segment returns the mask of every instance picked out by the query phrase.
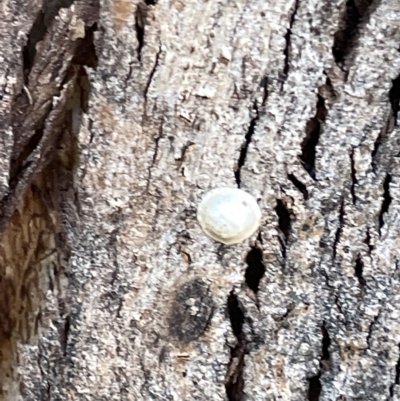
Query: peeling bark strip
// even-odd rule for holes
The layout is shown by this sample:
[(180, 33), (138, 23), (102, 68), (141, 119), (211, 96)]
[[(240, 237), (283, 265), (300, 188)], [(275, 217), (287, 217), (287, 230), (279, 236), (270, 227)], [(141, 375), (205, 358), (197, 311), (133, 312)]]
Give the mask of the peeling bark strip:
[[(400, 400), (399, 365), (400, 256), (398, 247), (400, 192), (399, 138), (400, 8), (398, 0), (344, 0), (208, 2), (193, 0), (3, 0), (0, 30), (0, 234), (0, 401), (86, 400), (301, 401), (375, 400), (390, 401)], [(234, 246), (223, 246), (206, 237), (196, 222), (196, 206), (210, 188), (239, 186), (257, 199), (263, 214), (259, 235)]]
[[(1, 305), (0, 324), (4, 329), (0, 331), (0, 369), (3, 373), (0, 382), (0, 398), (6, 400), (23, 397), (27, 399), (53, 399), (54, 393), (60, 392), (65, 383), (65, 362), (70, 324), (70, 300), (68, 296), (69, 259), (78, 229), (79, 224), (75, 174), (78, 163), (78, 136), (81, 115), (87, 111), (90, 86), (84, 66), (95, 67), (97, 60), (93, 45), (93, 32), (96, 28), (98, 3), (91, 1), (72, 6), (72, 1), (46, 1), (28, 26), (27, 40), (21, 50), (23, 57), (17, 62), (22, 68), (13, 71), (15, 79), (13, 104), (8, 121), (12, 134), (12, 146), (0, 148), (2, 155), (9, 159), (9, 181), (1, 201), (0, 230), (2, 234), (0, 280)], [(39, 356), (32, 367), (39, 375), (37, 380), (32, 376), (33, 394), (24, 384), (17, 386), (20, 381), (16, 367), (19, 359), (18, 348), (21, 343), (29, 343), (48, 327), (50, 315), (52, 329), (47, 338), (36, 341)], [(51, 338), (57, 343), (49, 350), (47, 341)], [(25, 12), (35, 11), (29, 7), (20, 14), (23, 22)], [(17, 14), (10, 9), (10, 16)]]

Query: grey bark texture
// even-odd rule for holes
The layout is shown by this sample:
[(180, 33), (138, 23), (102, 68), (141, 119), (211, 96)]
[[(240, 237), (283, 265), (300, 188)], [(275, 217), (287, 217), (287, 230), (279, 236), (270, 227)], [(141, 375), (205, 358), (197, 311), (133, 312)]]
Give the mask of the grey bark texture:
[[(400, 90), (400, 0), (142, 0), (0, 0), (0, 233), (0, 401), (102, 400), (319, 401), (400, 400), (400, 129), (398, 121)], [(239, 245), (224, 246), (206, 237), (196, 221), (196, 208), (205, 191), (220, 186), (240, 187), (255, 196), (264, 215), (259, 232)]]

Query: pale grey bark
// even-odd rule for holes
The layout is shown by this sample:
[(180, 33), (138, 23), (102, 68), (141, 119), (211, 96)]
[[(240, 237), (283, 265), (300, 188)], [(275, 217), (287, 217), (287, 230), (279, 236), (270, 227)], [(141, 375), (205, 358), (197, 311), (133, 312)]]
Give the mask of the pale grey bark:
[[(400, 92), (400, 3), (396, 0), (275, 0), (202, 1), (196, 0), (100, 0), (2, 0), (0, 30), (0, 189), (1, 193), (0, 292), (0, 400), (212, 400), (245, 401), (280, 400), (301, 401), (400, 400), (400, 273), (399, 269), (400, 129), (397, 123)], [(239, 186), (255, 196), (263, 212), (263, 223), (257, 235), (238, 245), (224, 246), (206, 237), (196, 221), (196, 205), (207, 190), (220, 186)]]

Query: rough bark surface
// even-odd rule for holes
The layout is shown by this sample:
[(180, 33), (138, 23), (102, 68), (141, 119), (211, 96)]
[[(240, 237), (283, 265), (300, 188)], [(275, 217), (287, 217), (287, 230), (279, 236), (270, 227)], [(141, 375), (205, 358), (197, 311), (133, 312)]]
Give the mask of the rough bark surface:
[[(400, 400), (400, 129), (398, 121), (400, 90), (400, 4), (398, 0), (239, 0), (235, 1), (161, 0), (1, 0), (0, 43), (0, 233), (0, 400), (172, 400), (255, 401), (270, 400), (313, 401)], [(224, 246), (206, 237), (196, 222), (196, 207), (204, 192), (218, 186), (238, 186), (256, 196), (264, 216), (259, 232), (240, 245)]]

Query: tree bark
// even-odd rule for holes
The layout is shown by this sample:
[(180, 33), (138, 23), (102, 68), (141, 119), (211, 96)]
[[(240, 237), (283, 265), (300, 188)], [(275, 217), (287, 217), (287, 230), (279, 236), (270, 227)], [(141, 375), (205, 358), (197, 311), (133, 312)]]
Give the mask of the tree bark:
[[(170, 0), (2, 0), (0, 29), (0, 233), (0, 400), (142, 400), (313, 401), (400, 400), (400, 254), (400, 130), (398, 120), (400, 89), (400, 4), (398, 0), (252, 0), (222, 1)], [(239, 245), (225, 246), (205, 236), (196, 220), (196, 208), (202, 196), (212, 187), (240, 187), (256, 197), (263, 214), (261, 230)]]

